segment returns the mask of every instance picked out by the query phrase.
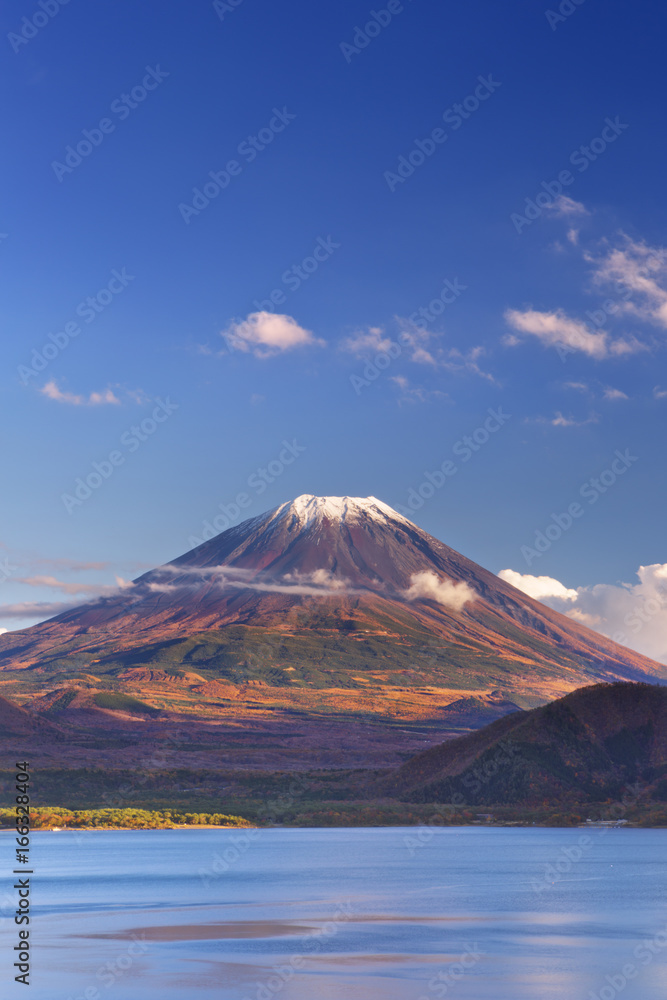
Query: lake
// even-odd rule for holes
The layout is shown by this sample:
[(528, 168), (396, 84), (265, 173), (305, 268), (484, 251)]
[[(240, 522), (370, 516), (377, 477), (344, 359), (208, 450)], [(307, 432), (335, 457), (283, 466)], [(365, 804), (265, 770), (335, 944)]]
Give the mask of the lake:
[[(159, 1000), (190, 1000), (194, 997), (236, 1000), (440, 1000), (444, 997), (459, 1000), (604, 1000), (663, 1000), (667, 993), (667, 830), (466, 827), (417, 830), (413, 828), (118, 831), (36, 833), (32, 836), (33, 904), (31, 927), (32, 1000)], [(16, 934), (4, 897), (2, 995), (24, 996), (7, 958)], [(0, 855), (11, 864), (13, 837), (0, 833)]]

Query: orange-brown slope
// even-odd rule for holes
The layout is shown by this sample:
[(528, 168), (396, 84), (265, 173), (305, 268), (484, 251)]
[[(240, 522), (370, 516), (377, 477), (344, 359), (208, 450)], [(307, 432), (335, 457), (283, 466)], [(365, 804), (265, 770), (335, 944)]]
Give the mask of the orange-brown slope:
[[(458, 670), (465, 689), (484, 688), (481, 680), (510, 689), (528, 684), (539, 675), (566, 690), (601, 679), (667, 678), (667, 667), (623, 647), (535, 601), (415, 526), (377, 500), (304, 497), (227, 531), (167, 565), (144, 575), (116, 596), (77, 608), (35, 627), (0, 637), (0, 664), (5, 670), (52, 661), (65, 669), (68, 663), (94, 662), (124, 652), (137, 652), (130, 665), (148, 665), (154, 647), (193, 636), (214, 636), (216, 648), (224, 649), (227, 636), (238, 638), (239, 629), (255, 641), (260, 630), (288, 636), (319, 659), (337, 654), (366, 670), (373, 661), (390, 670), (392, 661), (403, 669), (411, 661), (446, 671), (447, 687)], [(407, 598), (416, 573), (469, 588), (472, 598), (462, 605), (448, 606), (427, 595)], [(188, 668), (199, 670), (203, 664), (191, 659)]]

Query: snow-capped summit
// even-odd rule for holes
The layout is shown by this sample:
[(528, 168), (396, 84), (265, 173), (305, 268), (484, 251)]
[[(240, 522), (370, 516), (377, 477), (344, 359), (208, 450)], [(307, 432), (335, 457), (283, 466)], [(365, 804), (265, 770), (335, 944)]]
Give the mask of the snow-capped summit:
[(324, 520), (331, 522), (353, 523), (368, 518), (374, 519), (383, 524), (393, 520), (408, 523), (405, 518), (388, 505), (372, 496), (364, 498), (360, 497), (317, 496), (304, 493), (292, 501), (281, 505), (272, 513), (275, 518), (290, 516), (304, 526)]

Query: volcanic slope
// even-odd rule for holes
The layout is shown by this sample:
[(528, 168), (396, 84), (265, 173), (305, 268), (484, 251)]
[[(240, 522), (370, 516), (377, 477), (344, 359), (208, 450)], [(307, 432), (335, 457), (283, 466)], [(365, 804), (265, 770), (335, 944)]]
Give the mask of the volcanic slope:
[(34, 627), (0, 636), (0, 669), (11, 673), (10, 691), (40, 693), (70, 678), (88, 678), (83, 686), (120, 690), (180, 711), (208, 710), (222, 692), (227, 700), (295, 708), (387, 714), (397, 719), (432, 719), (455, 702), (457, 711), (480, 711), (478, 725), (517, 706), (530, 707), (586, 684), (602, 681), (667, 678), (667, 668), (615, 643), (534, 600), (434, 538), (376, 498), (303, 496), (223, 532), (169, 563), (147, 573), (114, 596), (76, 607)]

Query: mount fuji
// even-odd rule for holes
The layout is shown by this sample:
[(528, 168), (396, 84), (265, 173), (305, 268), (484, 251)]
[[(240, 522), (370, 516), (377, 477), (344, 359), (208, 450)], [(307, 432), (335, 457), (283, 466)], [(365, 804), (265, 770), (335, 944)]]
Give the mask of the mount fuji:
[(150, 702), (151, 683), (194, 671), (205, 703), (206, 683), (215, 682), (286, 698), (291, 690), (302, 704), (308, 690), (347, 692), (347, 700), (373, 695), (378, 711), (396, 712), (398, 690), (423, 693), (426, 703), (463, 710), (471, 699), (528, 707), (587, 684), (608, 680), (653, 680), (667, 677), (667, 668), (613, 642), (527, 596), (431, 536), (377, 498), (303, 496), (227, 530), (171, 562), (145, 574), (113, 596), (73, 608), (44, 623), (0, 637), (0, 669), (18, 676), (25, 670), (56, 683), (90, 677), (114, 688), (141, 681), (143, 693)]

